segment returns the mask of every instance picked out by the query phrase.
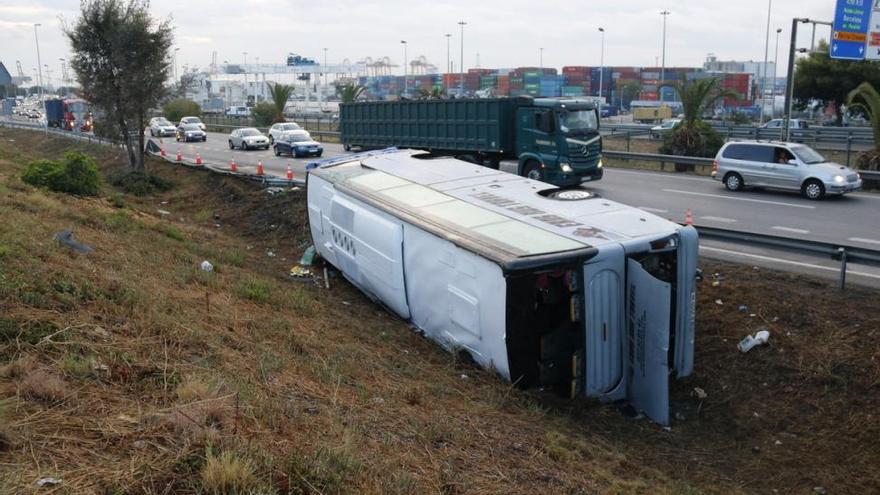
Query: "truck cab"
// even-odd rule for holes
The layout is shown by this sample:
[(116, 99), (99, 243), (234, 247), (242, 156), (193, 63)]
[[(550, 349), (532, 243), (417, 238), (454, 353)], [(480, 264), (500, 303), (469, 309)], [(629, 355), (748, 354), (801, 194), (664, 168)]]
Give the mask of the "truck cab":
[(519, 165), (518, 170), (519, 175), (561, 186), (570, 186), (601, 179), (603, 175), (601, 156), (602, 140), (599, 131), (599, 120), (597, 106), (590, 100), (543, 98), (532, 100), (532, 104), (518, 106), (517, 113), (516, 139)]

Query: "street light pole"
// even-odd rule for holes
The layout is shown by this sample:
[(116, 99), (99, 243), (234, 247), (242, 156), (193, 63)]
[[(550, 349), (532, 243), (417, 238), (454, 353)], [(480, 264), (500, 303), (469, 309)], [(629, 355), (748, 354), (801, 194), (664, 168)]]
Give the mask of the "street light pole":
[(598, 29), (601, 34), (600, 66), (600, 72), (599, 97), (600, 117), (601, 115), (601, 100), (603, 92), (604, 74), (604, 57), (605, 35), (605, 31), (603, 27), (599, 27)]
[(766, 103), (766, 88), (767, 70), (769, 46), (770, 22), (772, 4), (772, 0), (768, 0), (768, 8), (765, 43), (765, 52), (763, 70), (761, 84), (761, 95), (760, 122), (764, 123), (764, 115)]
[(664, 101), (663, 94), (663, 90), (662, 86), (665, 82), (666, 51), (666, 34), (667, 18), (672, 12), (665, 10), (659, 14), (663, 16), (662, 39), (662, 54), (661, 76), (658, 87), (658, 90), (660, 94), (660, 102)]
[(404, 68), (404, 88), (403, 95), (406, 96), (408, 89), (408, 72), (407, 65), (408, 61), (407, 48), (407, 40), (401, 40), (400, 43), (403, 44), (404, 52), (404, 60), (403, 64)]
[(539, 59), (540, 67), (540, 68), (543, 73), (543, 67), (544, 69), (543, 62), (543, 53), (544, 49), (542, 46), (540, 49), (539, 47), (540, 53)]
[(774, 64), (773, 82), (771, 88), (771, 120), (775, 115), (775, 89), (777, 77), (778, 69), (778, 60), (779, 40), (779, 36), (782, 31), (782, 28), (778, 28), (776, 31), (776, 42)]
[(460, 45), (461, 49), (460, 56), (460, 73), (459, 88), (459, 92), (458, 96), (461, 97), (464, 95), (464, 61), (463, 63), (464, 55), (464, 48), (463, 41), (465, 21), (460, 21), (457, 23), (461, 26)]
[(42, 68), (39, 45), (37, 26), (38, 27), (42, 25), (39, 23), (34, 23), (34, 29), (36, 46), (38, 61), (38, 69), (39, 79), (38, 77), (40, 87), (39, 89), (40, 99), (42, 102), (43, 98), (43, 93)]
[(450, 50), (450, 39), (452, 35), (448, 33), (444, 35), (446, 37), (447, 45), (447, 58), (446, 73), (450, 73), (451, 71)]
[(328, 48), (324, 47), (326, 48), (323, 48), (324, 56), (324, 72), (323, 70), (324, 78), (324, 88), (326, 92), (327, 84), (327, 56)]
[[(244, 51), (246, 52), (242, 52), (244, 61), (243, 64), (244, 77), (245, 89), (245, 106), (247, 106), (249, 95), (247, 71), (246, 64), (247, 66), (247, 56), (248, 52)], [(308, 96), (308, 91), (307, 94)]]

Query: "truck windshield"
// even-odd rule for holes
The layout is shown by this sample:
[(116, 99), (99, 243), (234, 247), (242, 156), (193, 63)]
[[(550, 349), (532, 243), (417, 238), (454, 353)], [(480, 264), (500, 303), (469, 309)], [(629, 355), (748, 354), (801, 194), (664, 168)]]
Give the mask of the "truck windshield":
[(72, 113), (79, 113), (84, 112), (88, 109), (84, 102), (72, 102), (68, 104), (68, 111)]
[(563, 132), (573, 134), (581, 134), (598, 130), (598, 125), (597, 116), (595, 110), (576, 110), (572, 111), (562, 112), (560, 116), (560, 128)]

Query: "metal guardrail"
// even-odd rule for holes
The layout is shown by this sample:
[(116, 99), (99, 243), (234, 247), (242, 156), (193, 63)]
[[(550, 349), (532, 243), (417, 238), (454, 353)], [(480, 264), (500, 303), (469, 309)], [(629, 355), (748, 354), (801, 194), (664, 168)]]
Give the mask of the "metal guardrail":
[(67, 131), (55, 128), (48, 128), (44, 125), (35, 123), (19, 122), (0, 119), (0, 127), (5, 127), (23, 129), (37, 131), (72, 139), (88, 142), (90, 144), (97, 144), (109, 146), (116, 146), (121, 147), (125, 145), (122, 142), (96, 136), (92, 134), (75, 131)]
[[(820, 126), (803, 129), (791, 129), (791, 141), (815, 144), (861, 145), (874, 146), (873, 130), (869, 127), (824, 127)], [(723, 136), (730, 139), (783, 140), (784, 128), (765, 128), (754, 126), (737, 125), (721, 122), (708, 121), (710, 125)], [(654, 125), (650, 124), (604, 124), (603, 128), (609, 130), (612, 135), (632, 133), (636, 135), (648, 134)]]
[(847, 263), (851, 261), (880, 267), (880, 251), (841, 244), (777, 236), (712, 227), (695, 226), (701, 238), (720, 240), (742, 244), (763, 246), (782, 249), (791, 251), (819, 255), (835, 260), (839, 260), (841, 264), (840, 268), (839, 285), (841, 289), (845, 288), (847, 269)]
[[(226, 132), (245, 127), (254, 127), (264, 133), (268, 132), (269, 127), (258, 127), (247, 125), (238, 125), (220, 124), (204, 123), (209, 130), (216, 129), (220, 132)], [(340, 132), (332, 131), (327, 131), (313, 130), (305, 129), (314, 137), (340, 137)]]

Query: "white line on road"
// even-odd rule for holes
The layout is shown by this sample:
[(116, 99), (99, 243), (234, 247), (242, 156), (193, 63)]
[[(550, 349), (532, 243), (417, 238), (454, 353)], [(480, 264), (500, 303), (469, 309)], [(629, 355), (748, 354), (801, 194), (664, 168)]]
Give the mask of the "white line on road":
[(807, 205), (803, 205), (788, 203), (764, 200), (760, 200), (748, 198), (743, 198), (723, 195), (693, 192), (673, 189), (663, 189), (664, 192), (709, 197), (742, 201), (766, 204), (769, 204), (809, 209), (815, 209), (815, 206)]
[[(753, 254), (724, 249), (705, 246), (700, 245), (699, 250), (713, 251), (720, 253), (756, 259), (778, 263), (787, 264), (809, 268), (834, 272), (840, 272), (840, 269), (807, 263), (794, 261), (771, 257)], [(880, 275), (850, 270), (846, 270), (848, 275), (857, 275), (870, 278), (874, 278), (880, 280)]]
[(810, 232), (809, 230), (779, 226), (773, 226), (772, 229), (787, 232), (802, 234), (807, 234)]
[(652, 208), (651, 207), (639, 206), (638, 208), (645, 211), (655, 213), (668, 213), (668, 210), (664, 209)]
[(733, 223), (738, 222), (736, 221), (738, 220), (729, 218), (713, 216), (701, 216), (700, 219), (724, 223)]
[(880, 245), (880, 240), (868, 239), (866, 238), (852, 237), (847, 240), (854, 242), (859, 242), (863, 243), (876, 244)]

